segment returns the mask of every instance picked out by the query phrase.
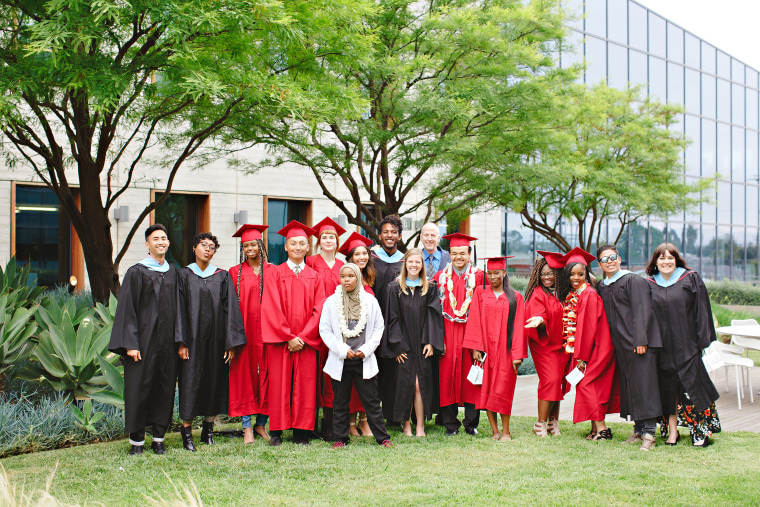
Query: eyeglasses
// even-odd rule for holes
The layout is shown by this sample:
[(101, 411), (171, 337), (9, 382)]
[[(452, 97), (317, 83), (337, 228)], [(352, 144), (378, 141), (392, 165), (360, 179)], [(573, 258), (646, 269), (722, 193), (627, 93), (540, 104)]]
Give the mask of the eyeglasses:
[(604, 264), (608, 263), (610, 261), (615, 261), (619, 259), (619, 255), (615, 254), (611, 254), (613, 255), (603, 257), (599, 259), (599, 263)]
[(215, 245), (211, 243), (204, 243), (202, 242), (198, 244), (198, 246), (208, 251), (215, 251), (216, 249)]
[(542, 273), (540, 274), (540, 278), (544, 279), (553, 278), (555, 276), (553, 272), (549, 273)]

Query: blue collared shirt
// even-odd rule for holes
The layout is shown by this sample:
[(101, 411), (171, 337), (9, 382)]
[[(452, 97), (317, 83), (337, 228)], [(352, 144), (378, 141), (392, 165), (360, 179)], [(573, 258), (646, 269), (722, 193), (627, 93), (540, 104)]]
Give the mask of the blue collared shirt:
[[(431, 254), (423, 248), (424, 262), (428, 279), (432, 278), (441, 268), (440, 264), (442, 257), (442, 250), (440, 247), (436, 247), (435, 253)], [(430, 267), (432, 261), (432, 268), (428, 269), (429, 265)]]

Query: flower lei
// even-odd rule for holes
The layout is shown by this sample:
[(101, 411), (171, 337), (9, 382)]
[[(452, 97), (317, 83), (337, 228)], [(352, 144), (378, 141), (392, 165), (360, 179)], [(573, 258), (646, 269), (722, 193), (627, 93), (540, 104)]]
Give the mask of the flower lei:
[(566, 354), (573, 354), (577, 321), (577, 309), (580, 293), (585, 289), (587, 284), (585, 282), (577, 291), (571, 290), (563, 303), (563, 349)]
[(442, 302), (445, 300), (445, 293), (448, 292), (450, 306), (455, 316), (454, 318), (445, 311), (442, 313), (446, 319), (456, 322), (466, 322), (469, 308), (474, 292), (476, 285), (476, 276), (477, 268), (469, 263), (463, 275), (465, 280), (466, 298), (462, 303), (461, 308), (457, 311), (457, 301), (454, 294), (453, 277), (453, 266), (450, 262), (441, 273), (438, 280), (439, 292), (439, 297)]
[(352, 338), (360, 335), (367, 323), (367, 308), (366, 297), (363, 288), (360, 294), (360, 317), (353, 329), (349, 329), (343, 303), (343, 289), (340, 284), (336, 289), (336, 307), (342, 335), (346, 338)]

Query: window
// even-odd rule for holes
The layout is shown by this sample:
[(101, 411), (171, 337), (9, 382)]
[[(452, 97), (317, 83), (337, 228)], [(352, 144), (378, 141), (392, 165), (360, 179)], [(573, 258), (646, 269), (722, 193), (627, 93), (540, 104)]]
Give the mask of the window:
[(717, 55), (717, 72), (720, 77), (727, 79), (731, 79), (731, 58), (723, 52), (718, 51)]
[(587, 37), (585, 46), (586, 52), (585, 56), (587, 68), (586, 73), (586, 85), (596, 85), (601, 81), (606, 79), (607, 75), (606, 60), (606, 42), (592, 37)]
[(508, 260), (508, 271), (519, 276), (529, 276), (535, 259), (534, 242), (534, 231), (522, 225), (522, 221), (520, 215), (513, 213), (505, 213), (505, 220), (507, 228), (505, 249), (507, 255), (512, 255), (516, 257)]
[(606, 28), (606, 0), (585, 0), (585, 32), (602, 37), (607, 37)]
[(753, 129), (758, 129), (758, 91), (746, 87), (746, 126)]
[[(374, 214), (375, 210), (375, 205), (373, 204), (365, 204), (366, 207), (369, 208), (370, 212)], [(360, 233), (364, 236), (369, 238), (370, 237), (367, 233), (367, 230), (363, 228), (360, 229)], [(361, 215), (361, 219), (367, 222), (371, 223), (371, 222), (366, 215), (362, 212)]]
[(730, 114), (731, 116), (731, 90), (730, 83), (722, 79), (718, 79), (717, 102), (717, 117), (720, 121), (727, 122), (731, 121)]
[(568, 68), (572, 65), (582, 63), (583, 59), (583, 38), (582, 34), (573, 30), (569, 30), (566, 39), (562, 41), (560, 58), (562, 68)]
[(649, 61), (649, 95), (659, 101), (664, 102), (666, 98), (667, 88), (666, 63), (662, 59), (650, 56)]
[(744, 86), (737, 84), (732, 84), (732, 112), (731, 123), (739, 125), (745, 125), (745, 116)]
[(731, 67), (732, 69), (732, 81), (740, 84), (744, 84), (745, 80), (745, 65), (738, 60), (732, 59)]
[(670, 23), (668, 23), (667, 33), (668, 59), (679, 63), (683, 63), (683, 51), (684, 47), (683, 42), (684, 33), (682, 29)]
[(270, 262), (274, 264), (281, 264), (287, 260), (287, 254), (284, 249), (285, 239), (276, 232), (293, 220), (298, 221), (306, 225), (310, 225), (311, 221), (311, 201), (305, 200), (292, 200), (269, 198), (265, 198), (265, 204), (266, 222), (269, 226), (267, 237), (267, 250)]
[[(745, 180), (745, 165), (744, 157), (745, 153), (744, 140), (744, 129), (739, 127), (732, 127), (732, 164), (731, 181), (744, 182)], [(738, 202), (734, 202), (734, 206), (738, 206)]]
[(720, 175), (721, 179), (727, 180), (731, 180), (731, 131), (729, 126), (724, 124), (718, 124), (717, 139), (717, 164), (718, 162), (717, 171)]
[[(14, 198), (12, 223), (13, 228), (12, 254), (16, 256), (18, 265), (30, 265), (30, 278), (41, 286), (52, 287), (58, 285), (68, 285), (71, 275), (76, 276), (81, 288), (84, 280), (84, 261), (81, 247), (67, 214), (62, 209), (54, 192), (46, 186), (39, 186), (15, 184), (13, 194)], [(75, 188), (74, 197), (78, 200), (78, 192)]]
[(685, 154), (686, 174), (692, 176), (700, 176), (700, 119), (691, 115), (685, 115), (685, 135), (692, 142), (686, 147)]
[(687, 112), (697, 115), (700, 115), (700, 78), (698, 72), (690, 69), (685, 69), (686, 77), (686, 88), (685, 107)]
[(666, 56), (666, 24), (664, 19), (649, 11), (649, 53), (665, 58)]
[(750, 131), (746, 131), (746, 148), (745, 152), (746, 160), (746, 173), (745, 178), (747, 183), (756, 184), (760, 183), (758, 180), (758, 136), (757, 132)]
[(629, 3), (629, 45), (642, 51), (647, 51), (647, 11), (642, 7), (634, 3)]
[(701, 92), (702, 103), (701, 114), (708, 118), (716, 118), (716, 81), (715, 77), (705, 74), (701, 74), (702, 94)]
[(716, 168), (716, 124), (714, 121), (703, 119), (702, 122), (701, 147), (702, 170), (701, 175), (704, 177), (711, 177), (715, 174)]
[(701, 69), (705, 72), (712, 74), (716, 74), (716, 49), (711, 45), (703, 41), (701, 43)]
[(629, 55), (630, 62), (629, 63), (629, 80), (632, 85), (642, 85), (642, 89), (645, 90), (648, 83), (647, 64), (647, 56), (640, 52), (634, 50), (630, 50)]
[(621, 46), (614, 44), (609, 44), (609, 69), (608, 82), (611, 87), (621, 89), (625, 89), (628, 83), (628, 66), (627, 49)]
[(608, 38), (613, 41), (623, 44), (628, 44), (627, 21), (627, 12), (628, 0), (608, 0)]
[(686, 48), (685, 46), (686, 65), (698, 69), (700, 66), (700, 40), (694, 36), (686, 32), (685, 36)]
[[(152, 224), (158, 223), (162, 224), (167, 228), (170, 246), (166, 257), (168, 261), (179, 267), (186, 266), (196, 261), (192, 251), (193, 240), (195, 235), (202, 232), (209, 232), (210, 228), (209, 211), (209, 198), (207, 194), (189, 194), (172, 192), (153, 212)], [(158, 201), (165, 193), (153, 191), (153, 200)]]
[(718, 210), (718, 224), (731, 224), (731, 214), (732, 206), (731, 197), (732, 199), (731, 190), (731, 184), (720, 180), (717, 184), (718, 188), (717, 204)]
[(684, 100), (684, 68), (680, 65), (668, 62), (667, 66), (668, 72), (668, 92), (667, 101), (673, 103), (683, 104)]

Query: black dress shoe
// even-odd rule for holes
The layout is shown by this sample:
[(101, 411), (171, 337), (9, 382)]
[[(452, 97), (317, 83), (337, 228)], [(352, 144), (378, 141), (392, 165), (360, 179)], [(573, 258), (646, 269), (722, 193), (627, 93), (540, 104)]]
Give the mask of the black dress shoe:
[(666, 441), (665, 444), (671, 446), (676, 446), (680, 439), (680, 433), (678, 433), (676, 438), (674, 442), (670, 442)]
[(203, 427), (201, 435), (201, 441), (206, 444), (215, 444), (213, 437), (213, 422), (207, 422), (203, 421)]
[(279, 436), (271, 436), (269, 443), (270, 446), (281, 446), (282, 444), (282, 438)]
[(185, 427), (183, 426), (180, 431), (183, 443), (184, 448), (189, 451), (196, 451), (194, 444), (192, 432), (192, 426)]
[(167, 452), (163, 441), (158, 442), (154, 441), (151, 443), (151, 447), (154, 453), (159, 455), (166, 454)]
[(128, 454), (131, 455), (142, 455), (144, 446), (142, 445), (132, 445), (130, 450)]
[(445, 436), (453, 436), (458, 434), (459, 433), (458, 429), (454, 429), (456, 430), (448, 430), (446, 431)]
[(470, 435), (474, 436), (479, 434), (478, 430), (475, 428), (468, 428), (470, 429), (465, 429), (465, 432)]

